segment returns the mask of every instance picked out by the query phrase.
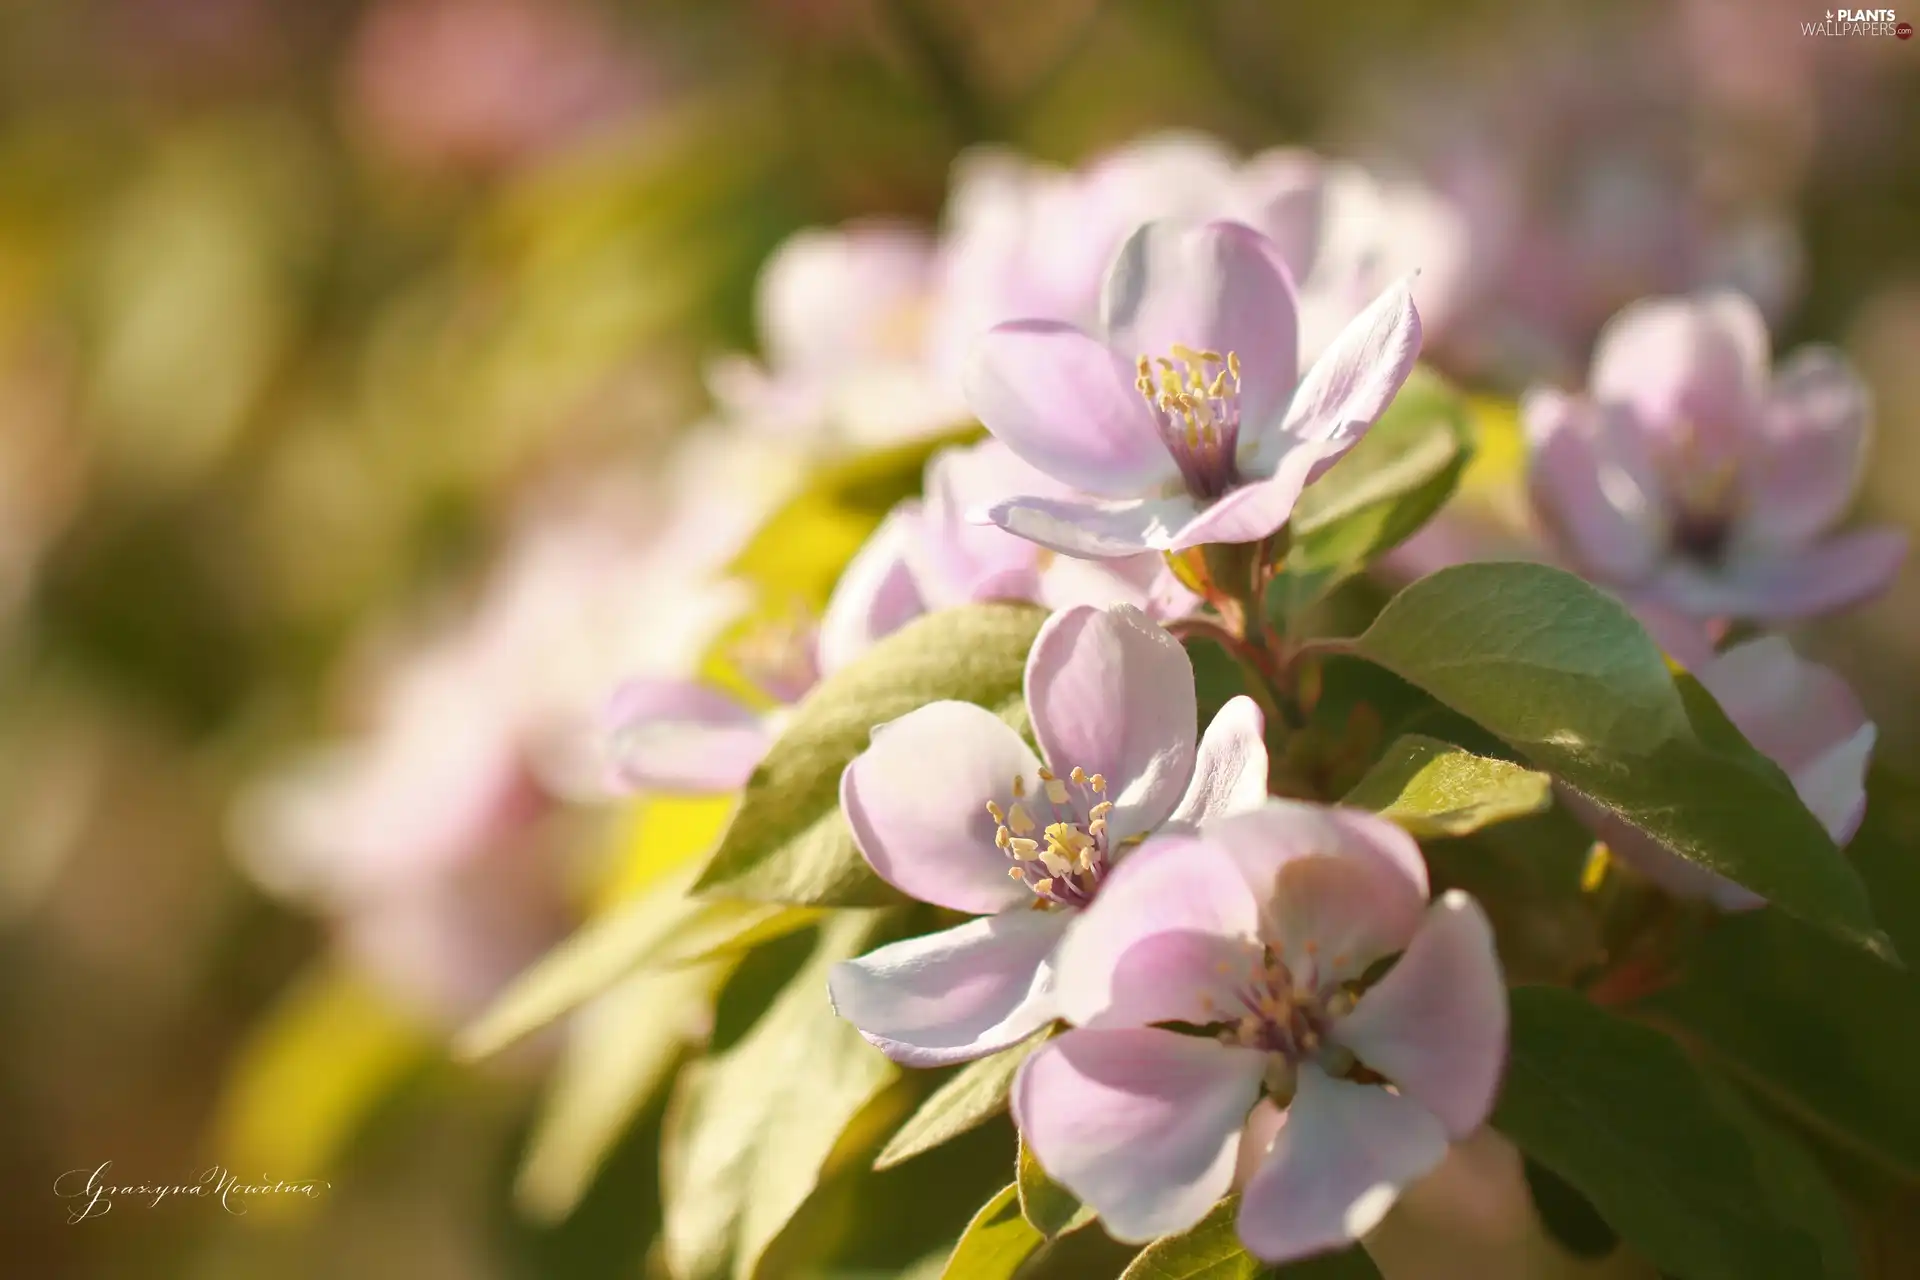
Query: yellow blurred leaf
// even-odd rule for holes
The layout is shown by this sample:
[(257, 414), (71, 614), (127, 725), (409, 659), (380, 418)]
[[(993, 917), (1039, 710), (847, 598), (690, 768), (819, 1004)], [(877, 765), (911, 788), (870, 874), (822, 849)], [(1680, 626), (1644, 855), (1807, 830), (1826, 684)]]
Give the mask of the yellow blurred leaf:
[[(343, 965), (329, 964), (312, 970), (292, 985), (257, 1025), (237, 1055), (212, 1124), (212, 1159), (244, 1178), (324, 1179), (371, 1111), (434, 1054), (434, 1040), (424, 1027), (391, 1004), (377, 988)], [(265, 1196), (250, 1202), (251, 1212), (291, 1214), (318, 1202), (299, 1196)]]

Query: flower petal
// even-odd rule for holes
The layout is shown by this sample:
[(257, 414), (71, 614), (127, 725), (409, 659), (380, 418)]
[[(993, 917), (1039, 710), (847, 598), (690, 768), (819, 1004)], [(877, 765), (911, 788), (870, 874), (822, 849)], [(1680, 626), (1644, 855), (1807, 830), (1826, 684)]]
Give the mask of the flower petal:
[(1664, 553), (1667, 539), (1666, 503), (1634, 421), (1622, 413), (1553, 391), (1535, 391), (1524, 397), (1522, 411), (1530, 447), (1528, 483), (1535, 516), (1574, 564), (1617, 584), (1636, 582), (1652, 571)]
[(1701, 617), (1728, 617), (1776, 623), (1830, 613), (1863, 603), (1887, 589), (1898, 575), (1909, 543), (1905, 532), (1884, 527), (1846, 533), (1802, 550), (1737, 552), (1725, 565), (1713, 569), (1676, 560), (1647, 590), (1665, 604)]
[(1303, 378), (1288, 405), (1278, 435), (1286, 439), (1276, 442), (1271, 431), (1259, 437), (1255, 466), (1260, 473), (1277, 462), (1288, 441), (1357, 441), (1393, 401), (1417, 362), (1422, 340), (1421, 321), (1412, 299), (1410, 276), (1396, 280), (1341, 330)]
[(818, 648), (821, 671), (831, 673), (855, 659), (880, 639), (927, 610), (906, 558), (919, 516), (912, 504), (903, 504), (886, 517), (845, 568), (823, 612), (819, 630)]
[(1350, 1244), (1376, 1227), (1404, 1188), (1440, 1164), (1449, 1149), (1442, 1123), (1413, 1100), (1378, 1087), (1332, 1079), (1310, 1065), (1299, 1072), (1299, 1088), (1267, 1160), (1246, 1186), (1236, 1226), (1247, 1249), (1268, 1262), (1281, 1263)]
[(1405, 947), (1417, 932), (1425, 910), (1428, 885), (1425, 863), (1414, 839), (1392, 823), (1364, 811), (1271, 798), (1262, 809), (1225, 818), (1210, 825), (1202, 837), (1229, 852), (1258, 899), (1267, 904), (1263, 932), (1298, 978), (1318, 987), (1359, 976), (1373, 961)]
[(1483, 1124), (1496, 1096), (1507, 1051), (1508, 1007), (1506, 990), (1489, 923), (1477, 901), (1455, 889), (1433, 903), (1422, 926), (1392, 971), (1362, 997), (1354, 1011), (1334, 1027), (1333, 1038), (1353, 1051), (1366, 1066), (1386, 1076), (1400, 1091), (1439, 1118), (1453, 1140), (1465, 1137)]
[(965, 912), (987, 914), (1030, 900), (1030, 891), (1009, 879), (1007, 859), (994, 843), (996, 823), (985, 808), (989, 801), (1007, 801), (1016, 775), (1031, 781), (1039, 763), (1014, 730), (987, 710), (966, 702), (933, 702), (875, 730), (871, 745), (848, 765), (841, 779), (841, 803), (859, 850), (882, 878), (917, 899)]
[(1180, 494), (1158, 499), (1140, 499), (1112, 502), (1084, 499), (1021, 497), (998, 503), (981, 514), (983, 519), (1017, 536), (1072, 557), (1095, 559), (1119, 558), (1171, 547), (1200, 509), (1191, 497)]
[(1790, 545), (1808, 540), (1838, 522), (1850, 504), (1861, 477), (1869, 438), (1869, 394), (1857, 375), (1837, 352), (1818, 347), (1797, 350), (1775, 374), (1770, 400), (1760, 420), (1762, 435), (1742, 475), (1746, 516), (1742, 530), (1769, 545)]
[(1016, 496), (1063, 496), (1062, 486), (1026, 463), (998, 440), (987, 439), (972, 447), (943, 449), (927, 464), (921, 534), (907, 550), (918, 582), (937, 608), (988, 598), (1030, 598), (1038, 586), (1033, 582), (1042, 550), (1034, 544), (991, 525), (973, 523), (968, 517), (972, 511)]
[(1655, 298), (1634, 302), (1610, 319), (1597, 340), (1589, 390), (1596, 401), (1627, 405), (1655, 432), (1686, 430), (1694, 447), (1709, 451), (1700, 461), (1710, 465), (1736, 460), (1745, 443), (1741, 435), (1760, 409), (1766, 385), (1770, 346), (1765, 321), (1751, 300), (1735, 292), (1717, 292), (1690, 298)]
[(1236, 695), (1213, 718), (1199, 743), (1192, 780), (1168, 823), (1194, 828), (1231, 814), (1261, 808), (1267, 797), (1269, 760), (1264, 738), (1264, 717), (1257, 704), (1247, 695)]
[(1074, 326), (1054, 321), (1022, 320), (996, 326), (976, 341), (963, 376), (967, 405), (992, 434), (1038, 470), (1075, 489), (1110, 497), (1130, 497), (1150, 492), (1179, 477), (1177, 466), (1162, 440), (1148, 404), (1135, 387), (1136, 369)]
[(1865, 773), (1876, 733), (1854, 693), (1834, 671), (1800, 658), (1783, 637), (1766, 636), (1739, 645), (1698, 666), (1693, 673), (1749, 741), (1787, 772), (1802, 800), (1839, 843), (1851, 838), (1865, 809)]
[(1052, 954), (1069, 921), (1066, 912), (1032, 910), (1022, 905), (939, 932), (900, 941), (834, 967), (829, 976), (829, 995), (835, 1010), (892, 1060), (914, 1067), (935, 1067), (971, 1060), (1015, 1044), (1055, 1018)]
[(1153, 839), (1122, 861), (1100, 888), (1095, 901), (1076, 918), (1059, 950), (1057, 989), (1060, 1013), (1075, 1025), (1112, 1028), (1175, 1021), (1203, 1024), (1216, 1020), (1217, 1010), (1235, 999), (1234, 976), (1248, 970), (1259, 919), (1259, 905), (1225, 853), (1189, 836), (1162, 836)]
[(1058, 612), (1043, 626), (1029, 654), (1024, 681), (1035, 738), (1050, 767), (1063, 776), (1077, 766), (1104, 776), (1114, 809), (1107, 821), (1113, 843), (1152, 829), (1173, 813), (1193, 773), (1197, 732), (1197, 706), (1191, 662), (1179, 642), (1135, 607), (1122, 604), (1100, 609), (1082, 606)]
[(1074, 1030), (1046, 1044), (1022, 1064), (1012, 1092), (1013, 1111), (1022, 1134), (1046, 1171), (1097, 1212), (1115, 1240), (1136, 1244), (1192, 1226), (1227, 1192), (1232, 1177), (1241, 1129), (1260, 1090), (1265, 1057), (1259, 1052), (1156, 1029)]
[(1172, 356), (1174, 345), (1237, 355), (1241, 367), (1240, 400), (1243, 422), (1267, 423), (1275, 419), (1298, 378), (1298, 333), (1294, 283), (1277, 246), (1251, 227), (1221, 220), (1196, 226), (1173, 221), (1155, 221), (1139, 227), (1121, 248), (1104, 282), (1101, 312), (1109, 346), (1119, 355), (1164, 358)]
[(771, 738), (757, 713), (723, 694), (692, 681), (634, 680), (618, 689), (609, 707), (606, 752), (616, 787), (702, 794), (729, 792), (743, 786), (771, 746)]
[(1270, 474), (1232, 490), (1200, 512), (1174, 535), (1167, 549), (1177, 551), (1212, 543), (1253, 543), (1271, 535), (1287, 523), (1302, 491), (1336, 462), (1355, 442), (1358, 437), (1324, 441), (1295, 442), (1276, 460)]

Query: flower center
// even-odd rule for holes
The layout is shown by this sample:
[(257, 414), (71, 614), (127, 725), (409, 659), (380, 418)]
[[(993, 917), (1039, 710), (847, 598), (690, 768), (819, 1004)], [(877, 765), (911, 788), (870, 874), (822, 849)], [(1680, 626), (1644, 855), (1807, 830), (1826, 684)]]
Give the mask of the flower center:
[(728, 655), (742, 676), (776, 703), (790, 705), (799, 701), (820, 679), (817, 651), (817, 626), (805, 617), (795, 616), (757, 627), (729, 647)]
[(1004, 809), (992, 800), (986, 806), (997, 824), (995, 843), (1013, 862), (1008, 874), (1034, 892), (1037, 907), (1083, 906), (1092, 900), (1109, 867), (1109, 844), (1105, 822), (1114, 805), (1102, 798), (1107, 787), (1105, 778), (1076, 766), (1064, 780), (1043, 767), (1039, 772), (1039, 794), (1029, 798), (1025, 779), (1017, 776), (1012, 783), (1012, 802)]
[(1693, 428), (1681, 433), (1679, 444), (1672, 450), (1662, 471), (1674, 515), (1668, 529), (1668, 543), (1676, 554), (1701, 564), (1714, 565), (1723, 559), (1737, 514), (1739, 495), (1737, 463), (1730, 459), (1715, 460), (1704, 443), (1705, 433)]
[(1190, 494), (1205, 501), (1220, 497), (1239, 481), (1236, 459), (1240, 426), (1240, 362), (1235, 352), (1221, 353), (1174, 344), (1171, 358), (1139, 356), (1136, 386), (1153, 411), (1161, 438), (1175, 461)]
[[(1262, 1051), (1271, 1056), (1264, 1083), (1269, 1094), (1283, 1104), (1293, 1096), (1299, 1065), (1312, 1061), (1336, 1077), (1348, 1075), (1357, 1067), (1350, 1053), (1327, 1039), (1332, 1025), (1352, 1010), (1358, 998), (1351, 985), (1322, 978), (1316, 943), (1306, 942), (1298, 970), (1290, 969), (1272, 944), (1262, 946), (1230, 1005), (1222, 1007), (1210, 997), (1203, 997), (1202, 1005), (1224, 1025), (1217, 1035), (1223, 1043)], [(1344, 956), (1327, 967), (1331, 975), (1344, 968)]]

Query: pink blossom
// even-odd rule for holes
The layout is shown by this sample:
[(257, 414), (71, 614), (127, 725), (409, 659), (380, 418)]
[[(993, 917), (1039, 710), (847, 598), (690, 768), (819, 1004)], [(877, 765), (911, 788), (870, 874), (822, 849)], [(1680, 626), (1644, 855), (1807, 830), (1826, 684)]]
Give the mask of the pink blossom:
[[(1747, 641), (1717, 655), (1695, 643), (1675, 644), (1679, 637), (1667, 632), (1668, 648), (1684, 662), (1750, 743), (1784, 769), (1798, 796), (1837, 843), (1844, 846), (1856, 833), (1866, 808), (1865, 778), (1877, 731), (1844, 681), (1832, 671), (1798, 657), (1783, 637), (1769, 636)], [(1680, 857), (1610, 813), (1563, 789), (1560, 797), (1605, 844), (1614, 856), (1679, 898), (1703, 900), (1725, 911), (1749, 910), (1764, 905), (1764, 900), (1749, 890)]]
[(1863, 601), (1887, 587), (1905, 555), (1905, 535), (1887, 528), (1832, 535), (1858, 487), (1868, 440), (1869, 401), (1865, 390), (1838, 354), (1818, 347), (1797, 352), (1769, 378), (1766, 324), (1750, 301), (1735, 293), (1636, 302), (1613, 319), (1599, 340), (1586, 396), (1537, 389), (1522, 405), (1532, 448), (1530, 480), (1535, 510), (1562, 554), (1581, 572), (1626, 594), (1694, 616), (1781, 620), (1828, 612)]
[[(1071, 925), (1055, 959), (1057, 1009), (1076, 1028), (1041, 1047), (1022, 1065), (1011, 1099), (1020, 1130), (1048, 1172), (1096, 1210), (1114, 1238), (1131, 1243), (1186, 1229), (1203, 1216), (1232, 1186), (1237, 1164), (1250, 1166), (1237, 1222), (1242, 1241), (1263, 1260), (1282, 1262), (1350, 1243), (1376, 1226), (1404, 1188), (1441, 1164), (1450, 1144), (1477, 1131), (1491, 1108), (1504, 1064), (1507, 1022), (1505, 989), (1488, 922), (1472, 898), (1452, 890), (1429, 905), (1427, 871), (1416, 842), (1394, 825), (1364, 812), (1276, 800), (1187, 836), (1158, 837), (1114, 874), (1098, 902)], [(1285, 1109), (1281, 1123), (1247, 1124), (1262, 1097)], [(1367, 986), (1371, 966), (1402, 952), (1387, 975)], [(1212, 1028), (1215, 1035), (1194, 1035), (1157, 1024)], [(1249, 1131), (1266, 1149), (1243, 1153)]]
[(1183, 830), (1259, 804), (1266, 794), (1267, 763), (1261, 714), (1248, 697), (1231, 700), (1196, 744), (1196, 702), (1191, 664), (1177, 641), (1131, 606), (1079, 607), (1054, 614), (1035, 641), (1026, 667), (1026, 699), (1041, 757), (999, 717), (971, 703), (937, 701), (875, 730), (872, 744), (842, 776), (841, 803), (860, 851), (881, 877), (915, 898), (977, 917), (952, 929), (896, 943), (835, 968), (829, 982), (835, 1008), (890, 1057), (913, 1066), (935, 1066), (975, 1058), (1013, 1044), (1054, 1019), (1052, 951), (1073, 917), (1099, 895), (1116, 862), (1136, 839), (1163, 826)]
[(1386, 408), (1412, 370), (1420, 345), (1420, 322), (1405, 281), (1392, 285), (1348, 325), (1302, 379), (1298, 370), (1298, 320), (1291, 276), (1272, 241), (1241, 224), (1217, 222), (1195, 227), (1159, 222), (1142, 227), (1124, 246), (1106, 277), (1101, 338), (1055, 320), (1022, 320), (996, 326), (976, 344), (966, 377), (967, 401), (987, 429), (1040, 472), (1093, 498), (1018, 497), (991, 507), (985, 516), (1004, 529), (1069, 555), (1097, 558), (1262, 539), (1284, 526), (1302, 489), (1346, 453)]

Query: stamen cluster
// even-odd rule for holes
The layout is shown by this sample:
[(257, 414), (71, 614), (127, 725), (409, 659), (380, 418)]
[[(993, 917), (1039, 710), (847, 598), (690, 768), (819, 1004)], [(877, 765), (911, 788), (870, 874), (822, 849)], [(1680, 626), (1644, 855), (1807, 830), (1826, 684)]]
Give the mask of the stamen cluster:
[(1171, 358), (1139, 356), (1136, 387), (1152, 408), (1161, 437), (1177, 465), (1190, 493), (1205, 500), (1220, 497), (1238, 481), (1235, 457), (1240, 433), (1240, 362), (1235, 352), (1220, 353), (1174, 344)]
[(1103, 798), (1107, 786), (1105, 778), (1076, 766), (1064, 780), (1043, 767), (1039, 771), (1040, 795), (1028, 798), (1026, 779), (1016, 776), (1012, 783), (1013, 802), (1005, 809), (991, 800), (986, 807), (997, 824), (995, 843), (1014, 863), (1008, 876), (1026, 885), (1036, 895), (1037, 905), (1083, 906), (1091, 901), (1110, 864), (1106, 820), (1114, 805)]

